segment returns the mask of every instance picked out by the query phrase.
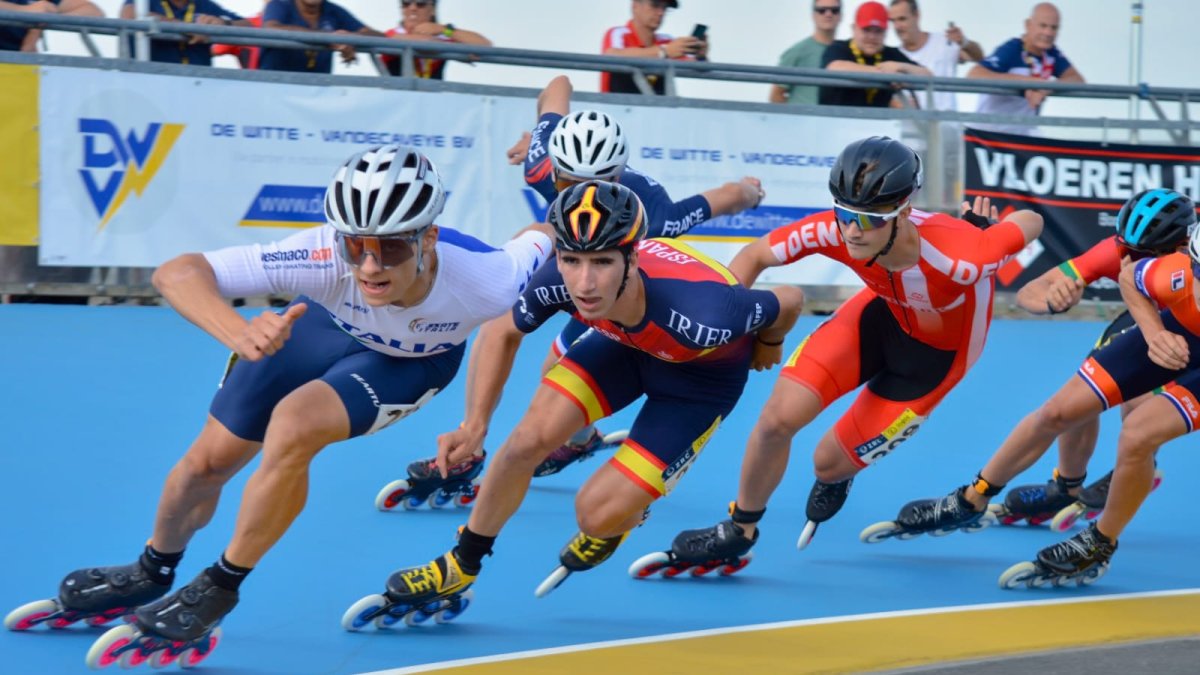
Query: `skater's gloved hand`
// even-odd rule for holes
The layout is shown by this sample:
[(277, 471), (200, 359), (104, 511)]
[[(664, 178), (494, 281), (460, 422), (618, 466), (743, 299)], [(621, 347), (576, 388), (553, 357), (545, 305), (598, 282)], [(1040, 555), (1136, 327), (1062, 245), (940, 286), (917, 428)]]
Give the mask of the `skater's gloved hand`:
[(979, 228), (984, 229), (993, 224), (999, 222), (999, 213), (998, 208), (992, 205), (989, 197), (976, 196), (973, 202), (964, 201), (960, 207), (960, 217)]
[(1046, 291), (1047, 305), (1053, 314), (1064, 312), (1074, 306), (1081, 300), (1086, 285), (1082, 279), (1072, 279), (1064, 276), (1052, 281)]
[(1163, 329), (1154, 335), (1146, 337), (1149, 358), (1156, 364), (1164, 368), (1174, 370), (1181, 370), (1187, 367), (1189, 360), (1189, 352), (1187, 340), (1182, 336)]
[(251, 361), (256, 361), (276, 353), (290, 337), (291, 328), (294, 322), (307, 312), (307, 304), (300, 303), (291, 306), (282, 314), (271, 311), (263, 312), (249, 321), (241, 335), (236, 337), (234, 343), (235, 350), (239, 357)]
[(486, 435), (486, 429), (480, 430), (464, 424), (455, 430), (439, 435), (438, 439), (437, 466), (443, 478), (448, 477), (449, 468), (466, 461), (473, 455), (481, 454), (484, 439)]

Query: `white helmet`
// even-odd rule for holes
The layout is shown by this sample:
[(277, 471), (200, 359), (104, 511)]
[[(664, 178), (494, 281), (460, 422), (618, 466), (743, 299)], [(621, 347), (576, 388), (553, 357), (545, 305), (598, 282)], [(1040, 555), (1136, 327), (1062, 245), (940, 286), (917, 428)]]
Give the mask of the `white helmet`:
[(1200, 265), (1200, 225), (1192, 225), (1189, 239), (1188, 250), (1193, 267)]
[(577, 111), (560, 119), (551, 136), (549, 153), (555, 170), (583, 180), (614, 180), (625, 167), (629, 153), (625, 136), (617, 122), (605, 113), (596, 111)]
[(324, 204), (327, 221), (338, 231), (349, 235), (386, 236), (416, 233), (431, 225), (444, 208), (445, 194), (439, 174), (430, 160), (418, 151), (404, 146), (387, 145), (370, 148), (351, 156), (336, 171), (326, 191)]

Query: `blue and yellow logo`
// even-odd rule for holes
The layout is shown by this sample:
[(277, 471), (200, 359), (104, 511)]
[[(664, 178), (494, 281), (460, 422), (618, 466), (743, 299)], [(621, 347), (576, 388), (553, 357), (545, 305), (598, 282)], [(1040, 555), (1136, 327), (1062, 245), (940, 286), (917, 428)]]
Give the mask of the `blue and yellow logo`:
[(83, 167), (79, 172), (100, 220), (97, 230), (102, 230), (121, 207), (132, 191), (140, 197), (163, 164), (173, 146), (186, 126), (182, 124), (150, 123), (140, 138), (133, 129), (124, 136), (110, 120), (81, 117), (78, 130), (83, 136)]

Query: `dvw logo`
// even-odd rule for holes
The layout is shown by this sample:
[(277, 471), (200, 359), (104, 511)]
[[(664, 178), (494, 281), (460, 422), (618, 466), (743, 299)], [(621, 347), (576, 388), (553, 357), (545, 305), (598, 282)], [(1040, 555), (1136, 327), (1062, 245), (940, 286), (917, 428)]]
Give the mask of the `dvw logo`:
[(83, 137), (83, 168), (79, 171), (100, 221), (98, 229), (102, 229), (122, 206), (132, 190), (140, 197), (161, 166), (184, 128), (183, 124), (150, 123), (141, 137), (132, 129), (124, 137), (112, 122), (102, 119), (80, 118), (79, 131)]

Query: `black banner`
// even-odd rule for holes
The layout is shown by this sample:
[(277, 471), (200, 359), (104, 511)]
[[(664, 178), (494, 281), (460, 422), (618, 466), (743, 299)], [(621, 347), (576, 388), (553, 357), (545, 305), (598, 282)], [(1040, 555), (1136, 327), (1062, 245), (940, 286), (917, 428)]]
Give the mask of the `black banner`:
[[(1003, 214), (1018, 209), (1033, 209), (1045, 218), (1045, 227), (1040, 239), (997, 274), (1000, 285), (1015, 290), (1054, 266), (1083, 252), (1114, 232), (1116, 215), (1125, 201), (1142, 190), (1161, 187), (1175, 189), (1196, 201), (1200, 195), (1200, 149), (1186, 147), (1106, 144), (1095, 142), (1064, 141), (967, 129), (964, 133), (965, 160), (964, 197), (969, 201), (978, 196), (988, 196)], [(1103, 280), (1089, 289), (1088, 296), (1119, 301), (1116, 285)]]

